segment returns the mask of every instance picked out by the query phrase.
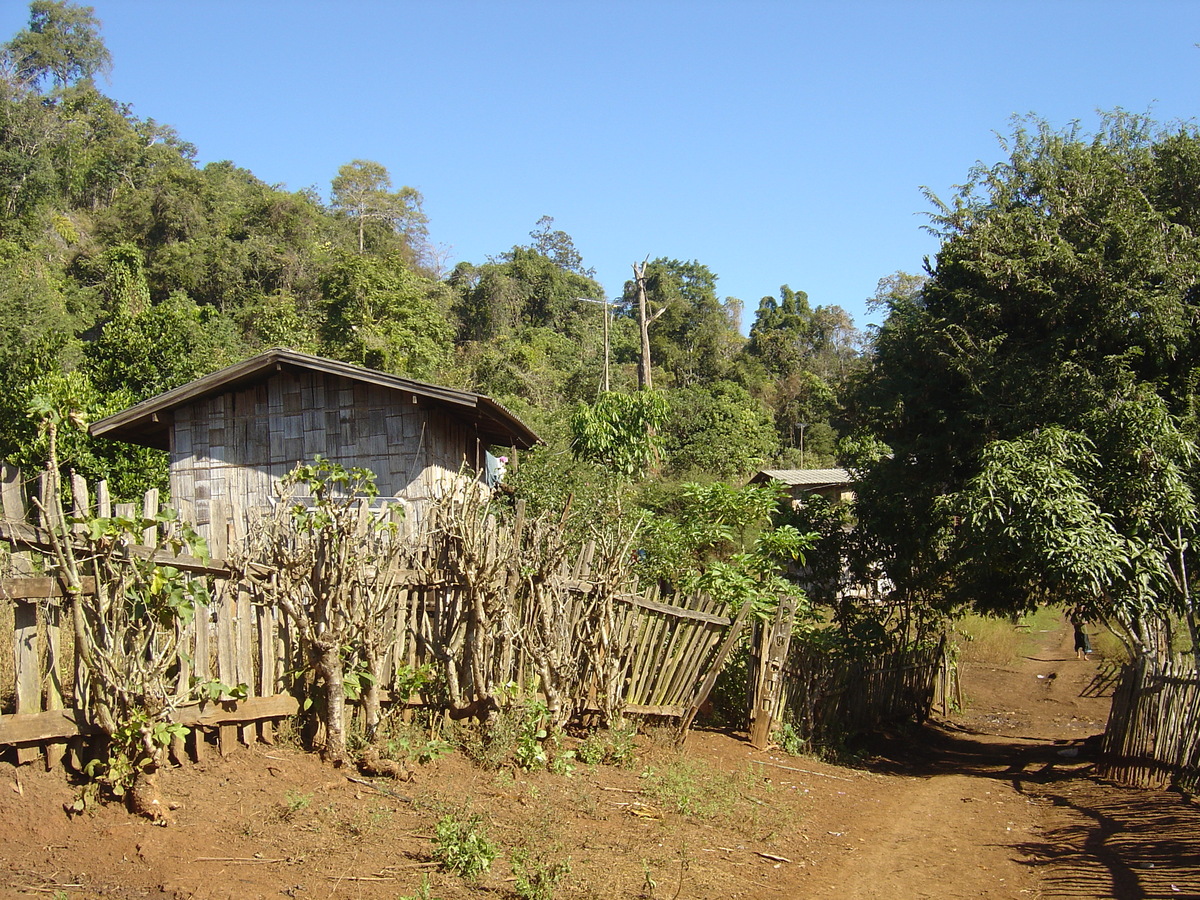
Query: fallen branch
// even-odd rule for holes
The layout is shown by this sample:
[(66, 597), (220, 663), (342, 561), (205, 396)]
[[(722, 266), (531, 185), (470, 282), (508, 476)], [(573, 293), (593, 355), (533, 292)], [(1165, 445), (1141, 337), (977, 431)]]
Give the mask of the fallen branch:
[(790, 863), (793, 861), (783, 856), (763, 852), (755, 851), (756, 855), (768, 860), (784, 863)]
[(378, 792), (405, 803), (410, 803), (414, 802), (411, 798), (401, 795), (367, 780), (348, 775), (346, 777), (348, 781), (368, 787)]
[(272, 858), (274, 859), (252, 857), (248, 858), (240, 857), (197, 857), (193, 862), (224, 862), (247, 863), (280, 863), (287, 862), (288, 858)]
[(815, 776), (850, 782), (854, 780), (852, 778), (817, 772), (801, 768), (788, 766), (780, 764), (768, 762), (762, 762), (761, 764), (785, 770), (792, 771)]

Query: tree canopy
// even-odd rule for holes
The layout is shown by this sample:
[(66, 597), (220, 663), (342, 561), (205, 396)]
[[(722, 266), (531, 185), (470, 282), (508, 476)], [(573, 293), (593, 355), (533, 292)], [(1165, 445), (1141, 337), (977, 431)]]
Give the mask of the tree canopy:
[(1143, 118), (1117, 113), (1091, 136), (1075, 126), (1059, 131), (1037, 120), (1018, 122), (1006, 144), (1009, 159), (993, 166), (978, 165), (950, 203), (937, 202), (933, 223), (944, 241), (923, 285), (887, 296), (888, 317), (877, 338), (874, 366), (858, 399), (891, 453), (867, 471), (860, 507), (865, 520), (890, 548), (892, 576), (904, 590), (1011, 611), (1045, 599), (1074, 601), (1115, 623), (1136, 650), (1161, 650), (1163, 637), (1150, 634), (1157, 610), (1185, 608), (1181, 567), (1196, 520), (1194, 501), (1200, 240), (1192, 198), (1199, 187), (1200, 136), (1191, 126), (1162, 131)]

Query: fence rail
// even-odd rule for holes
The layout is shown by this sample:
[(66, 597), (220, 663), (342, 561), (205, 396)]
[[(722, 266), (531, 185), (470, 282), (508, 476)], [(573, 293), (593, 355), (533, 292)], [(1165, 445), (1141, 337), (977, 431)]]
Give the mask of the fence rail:
[[(0, 474), (3, 516), (0, 520), (0, 539), (11, 546), (8, 570), (0, 584), (0, 636), (12, 633), (0, 658), (0, 745), (16, 746), (22, 763), (44, 756), (52, 766), (67, 752), (78, 755), (80, 740), (95, 730), (81, 709), (75, 709), (73, 636), (60, 622), (71, 601), (48, 561), (49, 527), (24, 494), (41, 490), (7, 466)], [(213, 559), (158, 554), (155, 560), (210, 579), (209, 601), (179, 633), (178, 690), (183, 693), (195, 680), (241, 686), (246, 697), (183, 706), (175, 719), (194, 726), (192, 756), (199, 756), (211, 737), (225, 753), (237, 743), (272, 739), (272, 721), (296, 713), (302, 692), (293, 674), (302, 667), (296, 639), (280, 609), (263, 601), (253, 584), (237, 577), (226, 558), (231, 543), (243, 537), (238, 510), (219, 510), (231, 526), (210, 543)], [(625, 712), (685, 717), (698, 701), (697, 690), (714, 664), (718, 649), (732, 624), (722, 605), (703, 595), (667, 601), (652, 590), (620, 589), (591, 581), (594, 547), (586, 547), (577, 557), (564, 561), (544, 591), (549, 591), (567, 619), (602, 592), (612, 608), (602, 636), (611, 656), (601, 659), (608, 682), (596, 671), (584, 696), (572, 698), (576, 710), (602, 708), (603, 683), (618, 685), (618, 702)], [(378, 687), (396, 702), (437, 705), (445, 698), (400, 696), (411, 672), (427, 664), (461, 679), (464, 694), (472, 692), (469, 642), (453, 637), (468, 627), (473, 597), (443, 545), (420, 548), (414, 566), (394, 574), (402, 582), (384, 619), (389, 648)], [(81, 479), (73, 479), (75, 515), (157, 512), (157, 494), (148, 494), (142, 506), (114, 507), (103, 482), (91, 493)], [(537, 669), (519, 648), (491, 669), (525, 691), (537, 680)], [(581, 671), (599, 667), (593, 658), (577, 659)], [(514, 524), (489, 528), (530, 528), (519, 516)], [(148, 547), (132, 547), (130, 553), (150, 555)], [(502, 535), (492, 534), (490, 546), (500, 546)], [(147, 545), (154, 545), (155, 534), (145, 535)]]

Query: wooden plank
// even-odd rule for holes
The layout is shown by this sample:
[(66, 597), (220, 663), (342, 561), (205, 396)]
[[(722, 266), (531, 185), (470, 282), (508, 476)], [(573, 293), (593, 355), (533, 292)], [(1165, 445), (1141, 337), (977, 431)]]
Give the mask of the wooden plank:
[[(238, 684), (245, 684), (250, 698), (262, 693), (256, 687), (254, 658), (253, 653), (253, 638), (255, 630), (254, 614), (250, 593), (240, 584), (237, 590), (237, 598), (235, 628), (235, 647), (237, 676)], [(241, 739), (248, 745), (252, 745), (256, 738), (256, 730), (253, 725), (246, 725), (241, 729)]]
[(750, 742), (756, 749), (765, 750), (768, 744), (773, 725), (781, 688), (782, 671), (787, 654), (794, 623), (796, 604), (795, 595), (784, 594), (779, 597), (776, 617), (767, 638), (766, 648), (761, 661), (762, 666), (751, 714)]
[[(41, 576), (0, 579), (0, 596), (13, 600), (44, 599), (60, 599), (68, 596), (60, 580), (56, 578)], [(85, 575), (81, 580), (83, 594), (89, 596), (95, 594), (95, 577)]]
[[(231, 573), (226, 561), (218, 557), (207, 560), (185, 555), (175, 555), (169, 551), (160, 551), (153, 554), (149, 548), (135, 546), (129, 549), (131, 553), (142, 558), (149, 558), (160, 564), (170, 565), (181, 570), (199, 574), (227, 576)], [(10, 542), (20, 546), (41, 550), (51, 549), (50, 533), (44, 529), (18, 523), (0, 522), (0, 540)]]
[[(195, 611), (193, 635), (195, 643), (192, 664), (195, 677), (202, 683), (212, 678), (210, 657), (211, 653), (210, 642), (211, 625), (210, 620), (210, 604), (204, 604), (198, 603)], [(212, 586), (210, 581), (209, 586), (211, 591)]]
[[(299, 710), (299, 702), (288, 693), (239, 701), (231, 700), (182, 707), (174, 711), (173, 720), (190, 727), (203, 727), (235, 726), (251, 721), (286, 718), (295, 715)], [(0, 745), (17, 745), (67, 739), (80, 735), (100, 734), (100, 729), (88, 722), (83, 712), (76, 709), (62, 709), (29, 714), (0, 716)]]
[(231, 724), (222, 724), (217, 728), (218, 738), (218, 748), (219, 752), (222, 757), (228, 757), (236, 748), (238, 744), (238, 735), (239, 729), (237, 725)]
[[(685, 608), (648, 599), (638, 595), (625, 593), (614, 594), (614, 599), (624, 603), (644, 609), (665, 614), (674, 618), (689, 619), (725, 626), (730, 625), (733, 620), (727, 617)], [(568, 587), (574, 589), (583, 589), (584, 582), (568, 583)]]
[(25, 523), (27, 519), (27, 510), (20, 470), (16, 467), (5, 464), (0, 467), (0, 504), (2, 508), (4, 520), (15, 523)]
[(63, 709), (36, 713), (0, 716), (0, 745), (10, 745), (68, 738), (83, 734), (97, 734), (101, 730), (87, 722), (82, 711), (74, 709)]
[(111, 497), (107, 480), (102, 480), (96, 484), (96, 515), (100, 518), (112, 518), (112, 508)]
[[(255, 606), (259, 657), (259, 695), (274, 695), (279, 690), (276, 681), (276, 663), (275, 654), (276, 640), (274, 624), (274, 610), (267, 606)], [(265, 743), (270, 744), (274, 742), (273, 727), (271, 721), (260, 722), (258, 729), (258, 739)]]
[[(61, 678), (62, 661), (61, 656), (61, 609), (56, 606), (46, 606), (47, 675), (45, 697), (45, 709), (49, 711), (63, 709), (63, 692)], [(54, 770), (62, 763), (66, 748), (65, 742), (52, 742), (45, 747), (47, 770)]]
[(234, 606), (233, 585), (225, 584), (219, 588), (216, 604), (216, 635), (217, 679), (228, 686), (238, 684), (235, 652), (234, 621), (235, 611)]
[[(150, 488), (143, 497), (142, 516), (146, 519), (153, 519), (159, 513), (159, 492), (157, 488)], [(142, 532), (142, 544), (150, 548), (156, 546), (158, 542), (157, 527), (149, 526)]]
[[(659, 705), (627, 704), (624, 708), (625, 713), (671, 717), (676, 718), (684, 715), (687, 707), (680, 705)], [(586, 710), (590, 712), (601, 712), (598, 710)]]
[[(16, 715), (41, 713), (40, 685), (41, 681), (40, 662), (37, 651), (37, 604), (22, 602), (14, 606), (14, 645), (15, 665)], [(18, 764), (24, 764), (40, 758), (40, 749), (36, 747), (20, 747), (18, 751)]]
[(86, 479), (76, 473), (71, 472), (71, 481), (73, 504), (73, 516), (81, 519), (91, 516), (91, 503)]

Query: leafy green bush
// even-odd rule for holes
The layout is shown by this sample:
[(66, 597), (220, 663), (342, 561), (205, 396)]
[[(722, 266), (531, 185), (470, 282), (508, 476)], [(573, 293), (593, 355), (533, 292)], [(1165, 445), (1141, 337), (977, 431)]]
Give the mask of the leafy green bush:
[(464, 821), (449, 815), (442, 818), (436, 825), (433, 856), (443, 869), (470, 880), (476, 880), (489, 868), (499, 851), (482, 830), (482, 819), (477, 813)]

